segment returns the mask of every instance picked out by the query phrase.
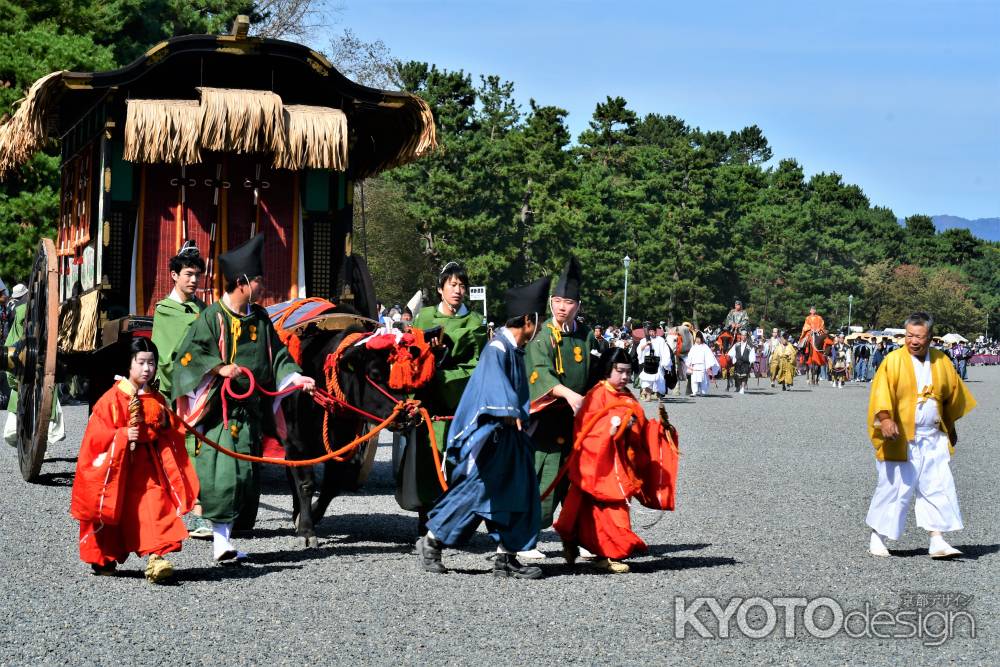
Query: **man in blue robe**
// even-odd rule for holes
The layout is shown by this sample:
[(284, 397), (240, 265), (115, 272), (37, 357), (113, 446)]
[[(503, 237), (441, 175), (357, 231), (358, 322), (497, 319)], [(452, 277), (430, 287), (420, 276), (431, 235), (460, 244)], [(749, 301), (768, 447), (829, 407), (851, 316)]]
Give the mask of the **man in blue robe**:
[(493, 576), (535, 579), (542, 577), (541, 568), (520, 564), (516, 553), (534, 548), (540, 527), (541, 511), (538, 483), (534, 465), (534, 446), (522, 427), (528, 418), (530, 406), (523, 347), (536, 335), (540, 314), (545, 312), (550, 279), (543, 278), (529, 285), (508, 290), (505, 297), (509, 319), (484, 349), (460, 401), (450, 428), (446, 454), (451, 472), (448, 489), (429, 512), (426, 533), (417, 544), (420, 567), (426, 572), (447, 573), (441, 561), (442, 546), (458, 546), (468, 541), (485, 520), (489, 534), (498, 544)]

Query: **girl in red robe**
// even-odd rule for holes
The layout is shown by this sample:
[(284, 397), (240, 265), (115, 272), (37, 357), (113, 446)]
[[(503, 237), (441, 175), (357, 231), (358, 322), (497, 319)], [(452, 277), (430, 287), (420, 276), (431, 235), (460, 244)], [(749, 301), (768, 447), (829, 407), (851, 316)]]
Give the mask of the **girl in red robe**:
[(633, 496), (646, 506), (663, 510), (673, 510), (678, 458), (675, 430), (663, 421), (646, 419), (641, 405), (628, 389), (632, 370), (627, 354), (619, 348), (611, 348), (601, 356), (602, 380), (589, 391), (575, 418), (575, 450), (569, 461), (567, 472), (571, 483), (559, 517), (553, 526), (563, 540), (563, 555), (569, 563), (575, 562), (581, 546), (597, 555), (594, 566), (612, 573), (626, 573), (630, 568), (620, 560), (646, 551), (646, 545), (630, 528), (629, 501)]
[(90, 564), (96, 575), (109, 575), (133, 553), (148, 558), (145, 577), (154, 584), (173, 576), (173, 565), (162, 556), (181, 549), (181, 541), (189, 536), (181, 517), (191, 510), (199, 491), (198, 480), (185, 448), (183, 433), (167, 412), (165, 398), (148, 384), (156, 375), (157, 349), (147, 338), (134, 338), (131, 347), (131, 359), (128, 378), (122, 378), (96, 402), (88, 423), (78, 458), (71, 502), (71, 515), (80, 522), (80, 559)]

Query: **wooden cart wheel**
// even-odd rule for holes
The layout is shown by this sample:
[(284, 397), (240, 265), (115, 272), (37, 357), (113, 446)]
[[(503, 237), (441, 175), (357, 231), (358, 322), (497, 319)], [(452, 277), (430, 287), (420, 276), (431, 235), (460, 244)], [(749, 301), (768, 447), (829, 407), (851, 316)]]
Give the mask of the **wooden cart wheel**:
[[(377, 437), (369, 440), (362, 444), (355, 458), (360, 464), (356, 481), (356, 489), (360, 489), (366, 482), (372, 470), (379, 443), (379, 438)], [(365, 421), (359, 436), (365, 435), (371, 430), (372, 425)]]
[(46, 450), (49, 425), (54, 397), (58, 328), (58, 264), (54, 243), (49, 239), (41, 239), (28, 284), (27, 307), (25, 318), (25, 362), (18, 380), (17, 433), (19, 459), (22, 476), (28, 482), (34, 481), (40, 473)]

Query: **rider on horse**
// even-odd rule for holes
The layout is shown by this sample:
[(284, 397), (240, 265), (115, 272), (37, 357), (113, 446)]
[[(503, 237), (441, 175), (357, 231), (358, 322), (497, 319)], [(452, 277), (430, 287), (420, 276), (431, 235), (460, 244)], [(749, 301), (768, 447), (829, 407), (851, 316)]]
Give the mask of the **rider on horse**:
[(740, 300), (736, 300), (733, 308), (728, 313), (724, 323), (723, 328), (728, 330), (734, 334), (739, 331), (749, 331), (750, 326), (747, 312), (743, 310), (742, 303)]
[(811, 306), (810, 309), (809, 314), (805, 319), (801, 332), (800, 339), (800, 343), (809, 333), (823, 331), (825, 332), (825, 322), (821, 316), (817, 314), (815, 306)]

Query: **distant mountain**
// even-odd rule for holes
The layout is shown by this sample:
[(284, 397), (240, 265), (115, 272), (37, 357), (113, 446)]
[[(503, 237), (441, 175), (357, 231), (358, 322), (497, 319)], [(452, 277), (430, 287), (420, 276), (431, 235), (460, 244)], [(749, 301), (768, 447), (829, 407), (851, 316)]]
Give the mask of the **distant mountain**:
[(975, 236), (985, 240), (994, 241), (1000, 241), (1000, 218), (986, 218), (970, 220), (955, 216), (945, 215), (937, 215), (931, 217), (938, 232), (953, 228), (966, 228)]
[[(981, 239), (995, 242), (1000, 241), (1000, 218), (984, 218), (972, 220), (950, 215), (934, 215), (932, 220), (938, 233), (954, 228), (966, 228), (975, 236)], [(905, 219), (897, 218), (898, 223), (905, 227)]]

